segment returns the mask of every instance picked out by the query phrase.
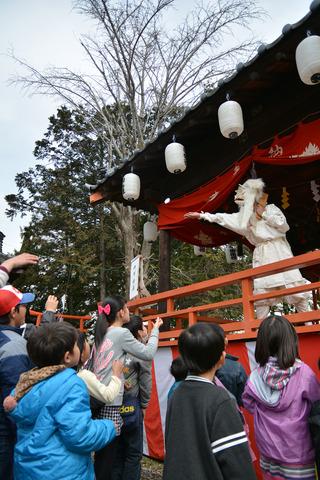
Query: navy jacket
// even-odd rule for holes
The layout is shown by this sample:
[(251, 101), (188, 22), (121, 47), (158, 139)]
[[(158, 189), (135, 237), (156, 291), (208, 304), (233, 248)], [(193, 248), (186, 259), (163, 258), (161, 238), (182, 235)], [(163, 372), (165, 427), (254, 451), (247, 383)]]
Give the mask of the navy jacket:
[(19, 380), (20, 374), (25, 372), (32, 368), (32, 365), (27, 353), (26, 344), (26, 340), (21, 335), (21, 329), (7, 325), (0, 325), (0, 430), (10, 431), (15, 436), (15, 429), (14, 425), (5, 414), (3, 408), (3, 401), (5, 397), (9, 395)]
[(245, 386), (247, 379), (247, 375), (243, 367), (236, 357), (226, 353), (225, 364), (215, 373), (218, 378), (228, 391), (232, 393), (236, 399), (239, 406), (243, 406), (242, 400), (242, 396)]

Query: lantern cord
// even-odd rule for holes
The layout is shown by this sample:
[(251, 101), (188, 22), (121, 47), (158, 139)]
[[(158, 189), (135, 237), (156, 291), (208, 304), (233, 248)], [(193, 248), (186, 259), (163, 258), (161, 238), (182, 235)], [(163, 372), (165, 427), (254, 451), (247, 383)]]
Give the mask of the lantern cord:
[(175, 144), (176, 140), (176, 135), (174, 134), (172, 138), (172, 140)]
[(230, 96), (229, 91), (226, 95), (226, 100), (229, 101), (230, 100)]

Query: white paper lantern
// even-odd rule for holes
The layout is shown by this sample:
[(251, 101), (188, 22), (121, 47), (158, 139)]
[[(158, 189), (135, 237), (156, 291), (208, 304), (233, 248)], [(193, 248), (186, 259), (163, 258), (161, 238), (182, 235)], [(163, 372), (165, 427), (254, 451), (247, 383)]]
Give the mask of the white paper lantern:
[(143, 227), (143, 232), (144, 240), (147, 242), (152, 242), (156, 241), (158, 235), (158, 231), (157, 226), (154, 222), (149, 221), (145, 223)]
[(220, 130), (223, 136), (227, 138), (233, 139), (238, 137), (242, 133), (244, 129), (244, 125), (242, 111), (240, 104), (234, 101), (229, 100), (220, 105), (218, 112), (218, 117)]
[(129, 173), (125, 175), (124, 174), (122, 188), (123, 198), (128, 201), (133, 201), (139, 198), (140, 192), (140, 177), (137, 175), (133, 173)]
[(194, 246), (194, 254), (197, 256), (203, 256), (205, 253), (205, 247), (199, 246)]
[(302, 40), (298, 46), (296, 50), (296, 62), (299, 75), (302, 82), (308, 85), (314, 85), (320, 82), (320, 36), (315, 35), (311, 35)]
[(181, 173), (186, 169), (186, 165), (185, 150), (183, 145), (179, 143), (175, 142), (168, 144), (165, 150), (165, 160), (167, 169), (171, 173)]

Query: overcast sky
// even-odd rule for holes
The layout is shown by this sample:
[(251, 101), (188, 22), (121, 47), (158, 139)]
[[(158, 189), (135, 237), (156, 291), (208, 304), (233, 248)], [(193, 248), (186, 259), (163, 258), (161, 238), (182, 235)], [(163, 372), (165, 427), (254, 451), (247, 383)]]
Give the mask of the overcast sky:
[[(11, 252), (15, 249), (20, 250), (20, 230), (25, 220), (18, 217), (12, 222), (7, 219), (4, 212), (6, 207), (4, 196), (16, 191), (14, 177), (18, 173), (26, 170), (34, 165), (33, 151), (36, 140), (41, 139), (48, 126), (48, 117), (55, 112), (59, 102), (50, 97), (26, 95), (18, 86), (9, 86), (8, 79), (18, 73), (22, 73), (20, 68), (6, 55), (11, 48), (17, 57), (25, 59), (29, 63), (41, 68), (48, 66), (66, 66), (70, 68), (84, 70), (85, 64), (81, 48), (78, 40), (81, 34), (91, 32), (93, 26), (90, 21), (72, 9), (72, 0), (0, 0), (0, 136), (0, 153), (1, 171), (0, 194), (0, 229), (6, 236), (4, 243), (4, 252)], [(260, 0), (260, 4), (268, 12), (268, 17), (252, 25), (252, 29), (259, 40), (269, 43), (280, 36), (283, 25), (296, 22), (309, 11), (310, 0)], [(173, 26), (195, 2), (194, 0), (176, 0), (176, 10), (170, 16), (169, 22)]]

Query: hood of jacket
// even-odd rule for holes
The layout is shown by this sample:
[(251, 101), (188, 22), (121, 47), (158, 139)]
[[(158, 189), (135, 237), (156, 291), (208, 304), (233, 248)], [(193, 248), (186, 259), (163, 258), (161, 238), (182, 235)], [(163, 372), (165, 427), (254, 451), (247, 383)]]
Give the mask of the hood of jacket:
[(292, 376), (299, 375), (302, 364), (301, 360), (296, 360), (295, 364), (287, 370), (280, 369), (275, 359), (271, 357), (268, 362), (264, 367), (259, 367), (250, 374), (250, 381), (253, 387), (251, 390), (253, 395), (258, 403), (261, 403), (268, 407), (284, 410), (290, 405), (294, 398), (294, 394), (291, 390), (289, 381)]
[(268, 361), (265, 366), (260, 369), (260, 372), (264, 382), (268, 385), (271, 389), (279, 391), (283, 390), (289, 381), (291, 377), (297, 369), (301, 361), (297, 359), (294, 364), (290, 367), (286, 369), (281, 369), (278, 364), (277, 358), (273, 357), (269, 357)]
[(61, 399), (63, 385), (68, 382), (71, 376), (76, 375), (76, 371), (70, 368), (68, 368), (49, 378), (38, 383), (27, 393), (26, 393), (18, 403), (15, 409), (10, 413), (10, 417), (18, 424), (27, 426), (28, 424), (30, 426), (35, 424), (43, 406), (47, 404), (50, 398), (50, 403), (54, 405), (54, 398), (56, 397)]

